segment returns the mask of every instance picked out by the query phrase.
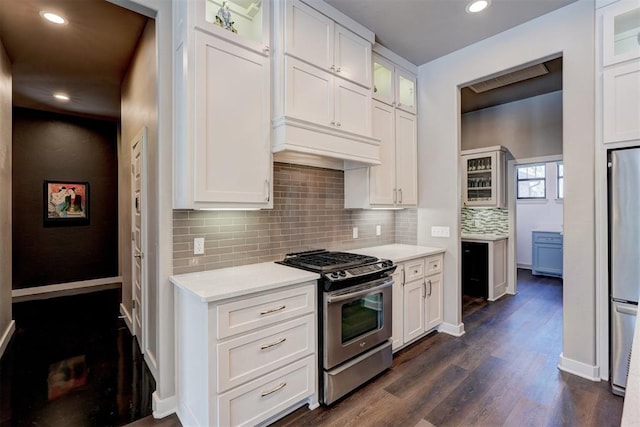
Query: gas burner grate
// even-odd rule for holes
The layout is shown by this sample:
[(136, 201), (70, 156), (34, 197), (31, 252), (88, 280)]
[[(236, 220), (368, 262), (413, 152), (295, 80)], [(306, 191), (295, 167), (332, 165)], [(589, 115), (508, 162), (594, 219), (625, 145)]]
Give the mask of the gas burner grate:
[(342, 269), (366, 264), (376, 262), (378, 258), (364, 255), (342, 252), (334, 252), (323, 250), (315, 250), (303, 252), (287, 254), (282, 262), (286, 265), (295, 266), (321, 272), (338, 269)]

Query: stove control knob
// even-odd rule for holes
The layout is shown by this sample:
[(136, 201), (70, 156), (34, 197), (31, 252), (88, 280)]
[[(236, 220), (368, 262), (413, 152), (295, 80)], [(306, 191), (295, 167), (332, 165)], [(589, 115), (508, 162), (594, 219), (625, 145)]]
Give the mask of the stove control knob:
[(337, 279), (338, 277), (338, 273), (336, 272), (332, 272), (330, 276), (332, 277), (330, 278)]
[(346, 272), (344, 271), (339, 271), (338, 273), (340, 277), (346, 277)]

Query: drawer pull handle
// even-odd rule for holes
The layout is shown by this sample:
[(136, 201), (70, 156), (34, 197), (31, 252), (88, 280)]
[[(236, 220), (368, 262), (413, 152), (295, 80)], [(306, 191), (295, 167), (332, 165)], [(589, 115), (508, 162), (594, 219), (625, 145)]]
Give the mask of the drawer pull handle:
[(260, 315), (265, 315), (276, 312), (284, 310), (286, 307), (286, 305), (282, 305), (282, 306), (276, 308), (265, 310), (260, 312)]
[(438, 264), (434, 264), (433, 267), (433, 269), (437, 269), (438, 268)]
[(260, 346), (261, 350), (264, 350), (269, 348), (280, 344), (286, 341), (286, 338), (283, 338), (275, 342), (268, 344), (264, 344)]
[(288, 384), (285, 382), (283, 382), (271, 390), (261, 392), (261, 397), (265, 397), (285, 387)]
[(414, 270), (414, 274), (417, 274), (418, 272), (418, 270)]

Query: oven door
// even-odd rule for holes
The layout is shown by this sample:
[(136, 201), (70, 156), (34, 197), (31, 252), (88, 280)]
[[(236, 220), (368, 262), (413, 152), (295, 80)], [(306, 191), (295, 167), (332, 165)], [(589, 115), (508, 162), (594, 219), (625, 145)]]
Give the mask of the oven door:
[(391, 337), (392, 331), (392, 291), (393, 279), (389, 277), (379, 279), (336, 291), (324, 293), (323, 338), (323, 369), (330, 369), (383, 343)]

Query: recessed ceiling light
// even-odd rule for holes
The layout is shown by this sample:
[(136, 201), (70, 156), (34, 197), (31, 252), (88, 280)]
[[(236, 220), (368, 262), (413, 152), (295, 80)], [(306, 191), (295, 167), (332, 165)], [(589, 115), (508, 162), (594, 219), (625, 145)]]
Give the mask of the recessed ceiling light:
[(466, 10), (469, 13), (476, 13), (481, 11), (488, 7), (490, 3), (490, 0), (475, 0), (477, 1), (473, 1), (467, 5)]
[(63, 17), (53, 12), (41, 11), (39, 15), (48, 21), (59, 25), (66, 24), (67, 22)]
[(67, 94), (61, 93), (54, 93), (53, 96), (55, 98), (58, 100), (63, 101), (69, 101), (70, 99), (70, 98)]

